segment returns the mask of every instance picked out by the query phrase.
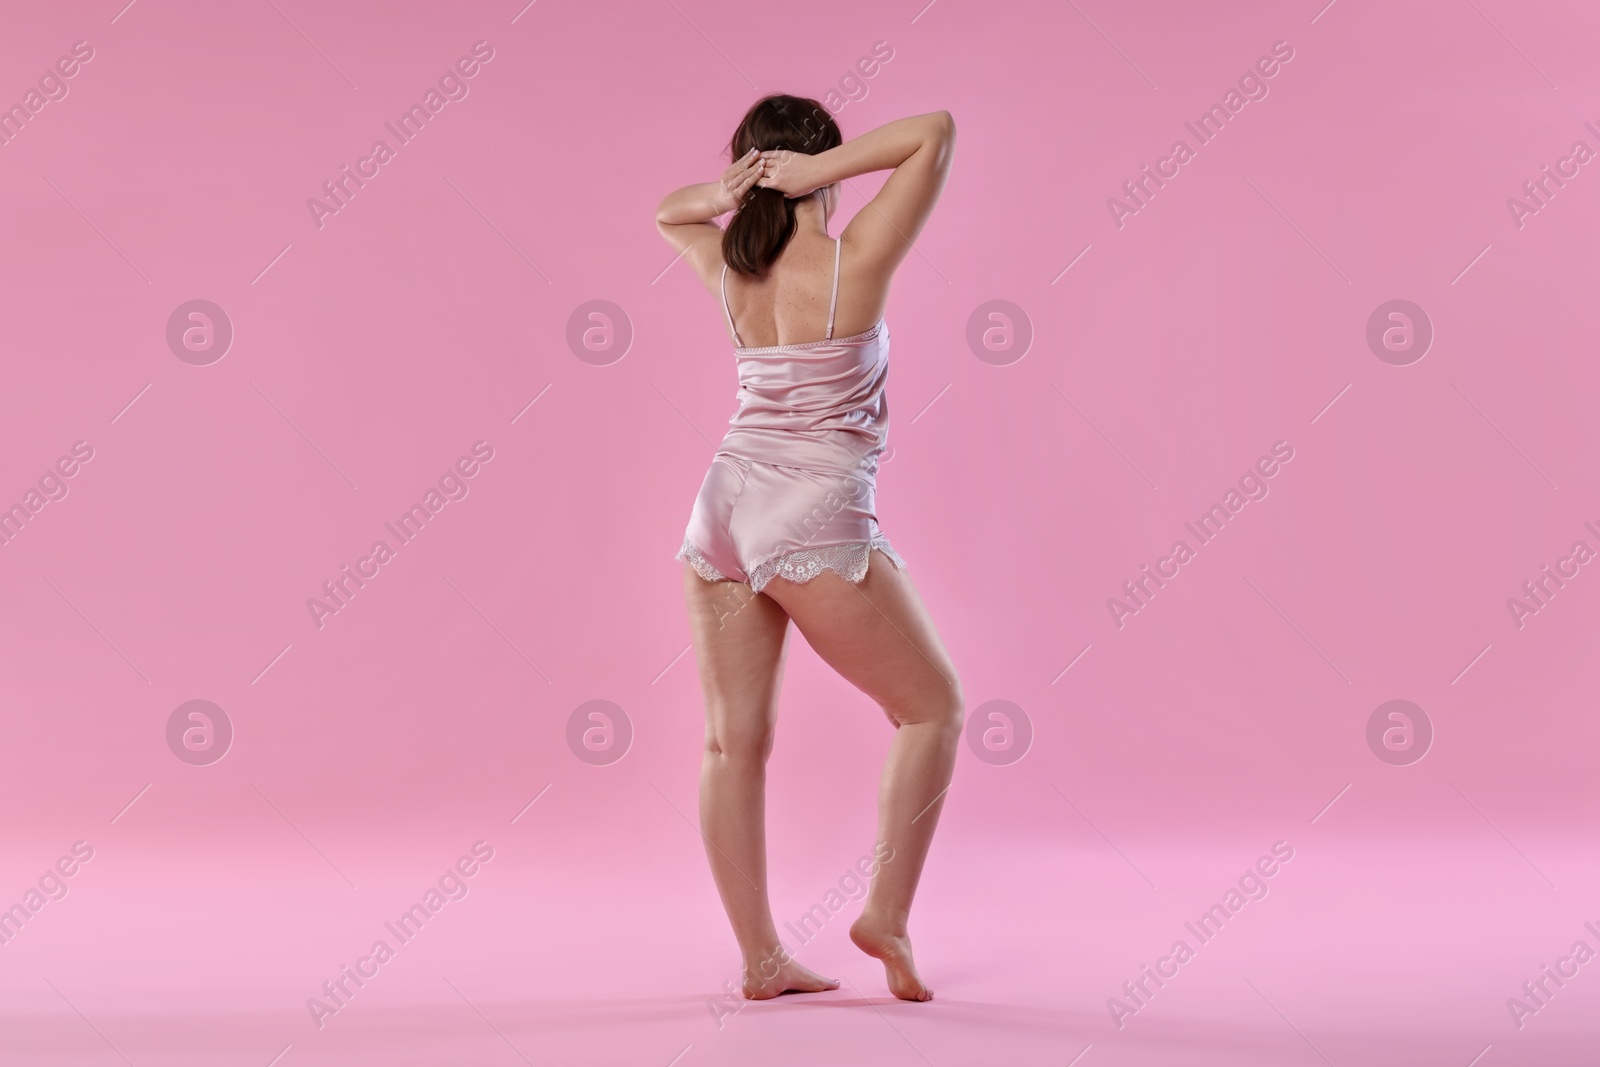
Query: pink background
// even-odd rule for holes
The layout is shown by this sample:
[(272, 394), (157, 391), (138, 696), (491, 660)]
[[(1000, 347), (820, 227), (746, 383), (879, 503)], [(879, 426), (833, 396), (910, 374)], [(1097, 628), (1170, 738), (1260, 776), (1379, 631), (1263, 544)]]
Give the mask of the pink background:
[[(1600, 964), (1590, 963), (1519, 1030), (1505, 1002), (1600, 922), (1594, 659), (1600, 584), (1587, 567), (1519, 629), (1505, 602), (1600, 522), (1593, 288), (1600, 180), (1590, 163), (1519, 230), (1505, 202), (1600, 124), (1599, 13), (1579, 2), (1253, 3), (815, 3), (791, 9), (703, 0), (421, 4), (103, 0), (19, 7), (0, 39), (0, 103), (17, 100), (80, 39), (95, 55), (1, 152), (0, 503), (11, 504), (80, 439), (95, 455), (0, 553), (0, 907), (16, 901), (79, 839), (95, 856), (0, 951), (3, 1059), (25, 1064), (1082, 1064), (1583, 1064), (1600, 1039)], [(880, 40), (894, 53), (836, 114), (847, 138), (898, 116), (949, 108), (960, 130), (950, 184), (891, 297), (893, 453), (880, 478), (881, 520), (934, 613), (973, 703), (1012, 700), (1032, 723), (1032, 748), (1009, 765), (962, 754), (912, 926), (934, 1004), (898, 1004), (845, 937), (851, 904), (800, 955), (847, 984), (836, 994), (751, 1005), (718, 1023), (707, 1005), (739, 965), (693, 826), (702, 716), (674, 552), (735, 392), (733, 357), (715, 304), (652, 228), (653, 208), (672, 187), (716, 178), (735, 121), (762, 91), (824, 96)], [(794, 638), (770, 783), (771, 883), (779, 926), (810, 908), (871, 845), (883, 718)], [(495, 455), (417, 539), (319, 630), (305, 604), (480, 439)], [(1105, 604), (1280, 439), (1295, 457), (1139, 614), (1119, 629)], [(1106, 1003), (1278, 840), (1295, 859), (1121, 1029)], [(495, 858), (322, 1029), (305, 1004), (480, 839)], [(305, 205), (479, 39), (495, 54), (428, 126), (319, 229)], [(1295, 57), (1120, 230), (1105, 204), (1281, 39)], [(1437, 735), (1423, 760), (1393, 767), (1367, 747), (1367, 718), (1391, 698), (1419, 704)], [(1367, 318), (1393, 298), (1421, 305), (1436, 334), (1424, 359), (1395, 367), (1366, 347)], [(192, 767), (167, 748), (168, 717), (195, 698), (223, 707), (236, 735), (220, 762)], [(236, 333), (222, 360), (191, 366), (166, 345), (168, 316), (194, 298), (221, 305)], [(568, 717), (594, 698), (619, 704), (634, 729), (625, 759), (596, 767), (567, 747)], [(633, 341), (607, 366), (580, 361), (565, 340), (569, 316), (591, 299), (622, 307)], [(970, 317), (995, 298), (1023, 309), (1032, 347), (1008, 366), (980, 361), (965, 341)], [(879, 185), (870, 175), (847, 185), (846, 217)]]

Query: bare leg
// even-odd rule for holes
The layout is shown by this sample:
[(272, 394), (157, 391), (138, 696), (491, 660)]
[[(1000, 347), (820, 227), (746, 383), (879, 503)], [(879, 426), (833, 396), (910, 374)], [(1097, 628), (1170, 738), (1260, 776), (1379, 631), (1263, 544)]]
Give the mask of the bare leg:
[(748, 999), (764, 999), (789, 991), (807, 992), (838, 988), (838, 983), (802, 967), (782, 950), (771, 914), (766, 885), (766, 853), (764, 820), (765, 768), (774, 737), (788, 617), (769, 597), (752, 593), (747, 585), (730, 581), (706, 582), (685, 564), (685, 592), (707, 714), (707, 723), (700, 792), (700, 821), (712, 873), (739, 945), (744, 964), (743, 993)]
[(884, 767), (879, 796), (879, 840), (891, 849), (873, 881), (861, 916), (851, 928), (851, 939), (868, 954), (883, 961), (891, 992), (905, 1000), (929, 1000), (933, 995), (916, 973), (908, 932), (909, 913), (954, 766), (964, 713), (963, 696), (954, 668), (909, 577), (879, 552), (873, 554), (866, 577), (857, 587), (829, 571), (804, 584), (775, 578), (764, 590), (786, 612), (821, 658), (884, 709), (897, 731)]

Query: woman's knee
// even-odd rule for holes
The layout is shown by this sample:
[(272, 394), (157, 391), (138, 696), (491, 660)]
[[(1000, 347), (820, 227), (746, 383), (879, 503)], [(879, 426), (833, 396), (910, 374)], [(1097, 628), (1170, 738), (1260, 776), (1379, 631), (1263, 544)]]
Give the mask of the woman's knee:
[(950, 733), (959, 734), (963, 726), (965, 714), (964, 696), (959, 680), (952, 672), (923, 687), (922, 691), (912, 695), (885, 710), (897, 725), (922, 724), (938, 726)]
[(951, 726), (958, 735), (964, 727), (965, 717), (965, 702), (964, 693), (958, 680), (952, 679), (952, 705)]
[(705, 750), (707, 754), (742, 762), (765, 763), (772, 751), (776, 729), (768, 716), (747, 715), (740, 716), (714, 715), (706, 731)]
[(965, 713), (964, 694), (958, 678), (952, 672), (940, 704), (941, 709), (940, 724), (953, 733), (959, 735), (964, 725)]

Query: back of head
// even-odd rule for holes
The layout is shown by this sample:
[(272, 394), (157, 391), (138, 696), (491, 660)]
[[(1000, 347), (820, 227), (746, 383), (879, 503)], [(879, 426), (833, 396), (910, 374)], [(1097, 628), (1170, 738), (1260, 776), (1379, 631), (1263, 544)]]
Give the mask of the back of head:
[[(771, 94), (756, 102), (743, 117), (730, 142), (730, 160), (738, 160), (752, 148), (762, 151), (785, 150), (814, 155), (842, 144), (840, 129), (826, 109), (815, 100), (783, 94)], [(761, 278), (795, 233), (795, 203), (779, 191), (757, 185), (749, 189), (740, 208), (730, 221), (722, 239), (723, 259), (738, 274)]]

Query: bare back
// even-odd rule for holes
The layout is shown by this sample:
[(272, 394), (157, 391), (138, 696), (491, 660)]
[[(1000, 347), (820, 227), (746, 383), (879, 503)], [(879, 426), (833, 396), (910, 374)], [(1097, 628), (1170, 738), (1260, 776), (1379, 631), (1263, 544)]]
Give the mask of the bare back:
[[(729, 271), (726, 278), (727, 303), (744, 347), (765, 347), (823, 340), (834, 285), (835, 241), (817, 233), (797, 233), (759, 282)], [(832, 333), (835, 338), (857, 335), (873, 327), (884, 316), (894, 265), (884, 265), (882, 257), (871, 258), (855, 255), (847, 232), (838, 241), (838, 291)]]
[(956, 129), (947, 110), (893, 121), (817, 155), (808, 157), (785, 150), (763, 150), (757, 160), (762, 178), (750, 162), (736, 161), (728, 175), (744, 174), (745, 189), (752, 180), (799, 200), (830, 185), (835, 191), (853, 176), (886, 169), (891, 171), (880, 190), (845, 225), (838, 240), (838, 271), (834, 272), (835, 242), (826, 234), (826, 220), (835, 208), (825, 208), (815, 199), (797, 210), (796, 231), (761, 279), (728, 272), (721, 248), (724, 231), (704, 215), (696, 221), (697, 205), (719, 207), (727, 203), (692, 186), (674, 193), (657, 211), (657, 229), (685, 257), (713, 298), (723, 293), (738, 336), (734, 344), (754, 348), (810, 343), (824, 339), (835, 277), (839, 285), (832, 337), (848, 337), (867, 332), (884, 317), (892, 278), (928, 220), (948, 174)]

